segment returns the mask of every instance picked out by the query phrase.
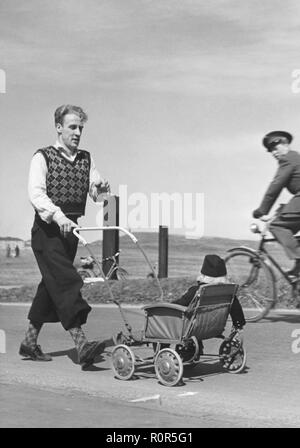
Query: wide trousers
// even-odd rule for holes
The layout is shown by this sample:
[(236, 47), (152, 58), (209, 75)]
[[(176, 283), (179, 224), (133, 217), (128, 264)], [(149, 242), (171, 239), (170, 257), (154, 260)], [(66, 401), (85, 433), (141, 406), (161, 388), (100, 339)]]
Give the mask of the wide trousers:
[(71, 231), (66, 238), (62, 236), (58, 225), (53, 222), (48, 224), (43, 221), (36, 214), (32, 230), (32, 248), (42, 276), (42, 280), (39, 284), (28, 315), (29, 320), (40, 323), (51, 322), (60, 322), (65, 330), (80, 326), (86, 322), (87, 316), (91, 309), (87, 302), (83, 299), (80, 291), (83, 283), (73, 264), (77, 249), (78, 242), (77, 238)]

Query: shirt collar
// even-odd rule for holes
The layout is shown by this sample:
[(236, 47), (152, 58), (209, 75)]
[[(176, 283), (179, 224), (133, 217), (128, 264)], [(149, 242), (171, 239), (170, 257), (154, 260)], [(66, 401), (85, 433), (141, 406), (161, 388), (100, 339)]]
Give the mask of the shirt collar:
[(59, 151), (60, 154), (67, 159), (70, 160), (74, 161), (77, 155), (78, 151), (78, 150), (72, 155), (68, 155), (64, 150), (64, 149), (58, 140), (57, 139), (54, 145), (54, 148)]

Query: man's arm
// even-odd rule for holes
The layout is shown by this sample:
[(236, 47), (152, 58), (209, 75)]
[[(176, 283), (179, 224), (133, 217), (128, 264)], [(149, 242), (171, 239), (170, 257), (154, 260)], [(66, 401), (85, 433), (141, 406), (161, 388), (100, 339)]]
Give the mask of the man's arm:
[(47, 169), (47, 165), (44, 156), (40, 153), (36, 153), (33, 157), (31, 161), (29, 173), (28, 190), (29, 198), (32, 205), (43, 221), (49, 224), (53, 221), (59, 225), (61, 232), (64, 236), (71, 231), (71, 228), (76, 226), (75, 223), (67, 218), (58, 206), (55, 205), (47, 195), (46, 183)]
[(90, 183), (89, 194), (92, 199), (96, 202), (98, 198), (98, 196), (102, 193), (110, 193), (110, 188), (109, 184), (106, 180), (102, 178), (97, 169), (94, 161), (92, 157), (91, 157), (90, 178)]
[(286, 187), (291, 176), (294, 168), (292, 164), (288, 160), (284, 159), (279, 162), (280, 164), (278, 169), (273, 180), (269, 186), (258, 209), (253, 212), (253, 218), (259, 218), (264, 215), (268, 214), (268, 213), (278, 197), (284, 187)]
[(47, 223), (51, 223), (55, 214), (58, 218), (63, 215), (63, 214), (60, 208), (55, 205), (47, 195), (46, 190), (46, 185), (47, 167), (46, 162), (44, 156), (40, 153), (36, 153), (33, 157), (31, 161), (29, 173), (28, 190), (29, 198), (32, 205), (39, 215), (43, 221)]

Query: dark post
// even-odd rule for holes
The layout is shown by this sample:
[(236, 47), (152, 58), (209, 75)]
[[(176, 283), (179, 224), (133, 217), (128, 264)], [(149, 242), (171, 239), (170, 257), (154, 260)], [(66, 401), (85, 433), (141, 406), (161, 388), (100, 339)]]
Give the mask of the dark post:
[(167, 278), (168, 276), (168, 228), (169, 227), (160, 225), (159, 228), (159, 264), (158, 277), (161, 278)]
[[(107, 275), (113, 263), (113, 260), (105, 260), (105, 259), (114, 255), (119, 251), (119, 230), (103, 230), (102, 256), (103, 260), (102, 264), (102, 268), (105, 275)], [(119, 226), (119, 196), (113, 195), (104, 200), (103, 213), (103, 226)], [(117, 279), (116, 270), (110, 278), (113, 279)], [(118, 262), (118, 256), (117, 259)]]

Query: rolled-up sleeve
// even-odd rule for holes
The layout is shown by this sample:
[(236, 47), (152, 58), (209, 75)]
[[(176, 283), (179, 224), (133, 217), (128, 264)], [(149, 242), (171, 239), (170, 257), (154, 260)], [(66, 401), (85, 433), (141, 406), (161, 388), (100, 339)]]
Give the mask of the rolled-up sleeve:
[(39, 215), (43, 221), (49, 223), (55, 220), (64, 215), (60, 208), (55, 205), (47, 195), (46, 191), (46, 185), (47, 167), (46, 162), (44, 156), (40, 153), (36, 153), (33, 157), (31, 161), (29, 173), (28, 189), (29, 199), (32, 205)]

